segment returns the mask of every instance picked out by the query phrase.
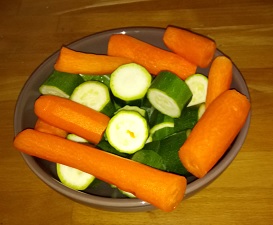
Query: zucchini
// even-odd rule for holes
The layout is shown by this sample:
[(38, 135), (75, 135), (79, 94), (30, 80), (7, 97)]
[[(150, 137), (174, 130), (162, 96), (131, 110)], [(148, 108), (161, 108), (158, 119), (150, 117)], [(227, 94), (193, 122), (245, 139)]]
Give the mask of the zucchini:
[(130, 198), (135, 198), (137, 197), (133, 194), (129, 192), (121, 190), (122, 189), (118, 189), (122, 194)]
[(157, 116), (157, 117), (156, 121), (154, 125), (150, 130), (150, 135), (153, 141), (160, 140), (161, 140), (174, 133), (174, 118), (171, 117), (166, 115), (159, 112)]
[(205, 103), (203, 103), (199, 106), (198, 113), (198, 119), (200, 119), (204, 113), (206, 109)]
[(110, 84), (110, 88), (114, 96), (126, 102), (133, 101), (141, 99), (145, 96), (147, 91), (150, 86), (152, 79), (152, 77), (148, 71), (143, 67), (142, 66), (135, 63), (131, 63), (120, 66), (111, 74)]
[(134, 154), (131, 159), (131, 160), (136, 161), (154, 168), (161, 170), (166, 170), (166, 166), (163, 159), (162, 158), (158, 153), (152, 150), (141, 150), (134, 153)]
[(69, 140), (76, 142), (83, 143), (88, 143), (88, 140), (85, 139), (75, 134), (71, 134), (73, 133), (69, 134), (68, 134), (66, 138)]
[(83, 79), (85, 81), (98, 81), (104, 84), (109, 88), (110, 88), (110, 75), (90, 75), (80, 74), (80, 75)]
[(77, 190), (84, 190), (94, 181), (95, 177), (92, 175), (79, 170), (62, 164), (57, 163), (56, 165), (57, 169), (57, 174), (61, 182), (66, 186), (72, 189)]
[(145, 110), (146, 112), (146, 117), (150, 127), (154, 126), (159, 112), (157, 109), (155, 109), (147, 98), (146, 96), (143, 100), (143, 102), (140, 108)]
[(178, 154), (178, 152), (180, 148), (186, 140), (187, 138), (186, 131), (183, 131), (176, 133), (160, 141), (160, 146), (157, 152), (162, 158), (163, 159), (166, 166), (166, 171), (186, 176), (190, 175), (189, 174), (189, 173), (182, 164)]
[(107, 139), (111, 146), (112, 146), (117, 150), (124, 153), (132, 154), (140, 149), (144, 146), (149, 134), (149, 130), (147, 122), (145, 118), (141, 116), (138, 112), (134, 111), (121, 110), (111, 118), (108, 125), (106, 129), (106, 135)]
[(180, 79), (177, 75), (167, 71), (162, 71), (156, 76), (147, 92), (147, 96), (152, 105), (159, 111), (162, 113), (174, 118), (178, 118), (181, 114), (181, 112), (185, 106), (187, 106), (190, 101), (192, 97), (192, 94), (189, 88), (184, 81)]
[(187, 78), (186, 77), (185, 83), (187, 84), (191, 91), (193, 95), (191, 100), (188, 105), (189, 106), (197, 105), (205, 102), (206, 100), (207, 91), (208, 83), (208, 79), (205, 75), (201, 74), (195, 74), (193, 75), (192, 75)]
[(95, 146), (102, 150), (116, 155), (126, 158), (128, 158), (131, 156), (128, 154), (117, 151), (114, 147), (109, 144), (109, 142), (103, 139), (104, 140), (102, 140)]
[(86, 81), (75, 88), (75, 89), (70, 97), (71, 100), (74, 101), (91, 108), (95, 110), (103, 113), (109, 116), (112, 116), (115, 110), (114, 104), (112, 102), (110, 97), (109, 88), (104, 84), (98, 81)]
[(199, 106), (192, 106), (188, 107), (185, 107), (182, 112), (181, 116), (179, 118), (175, 118), (174, 121), (175, 132), (184, 131), (182, 130), (192, 129), (195, 125), (197, 122), (199, 118), (198, 119)]
[(134, 111), (138, 112), (141, 116), (146, 117), (146, 113), (145, 109), (143, 109), (137, 106), (133, 106), (127, 105), (119, 109), (115, 112), (115, 114), (122, 110), (130, 111)]
[(84, 82), (84, 81), (80, 75), (61, 72), (55, 70), (48, 78), (39, 88), (40, 93), (44, 95), (53, 95), (66, 98), (69, 98), (72, 93), (77, 86)]

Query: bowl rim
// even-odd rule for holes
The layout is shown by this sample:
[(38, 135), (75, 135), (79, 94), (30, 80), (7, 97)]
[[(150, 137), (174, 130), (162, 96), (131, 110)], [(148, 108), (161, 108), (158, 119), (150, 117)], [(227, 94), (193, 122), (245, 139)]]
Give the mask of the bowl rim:
[[(63, 185), (59, 181), (52, 177), (41, 168), (33, 157), (22, 152), (21, 154), (24, 160), (33, 173), (54, 190), (65, 196), (81, 203), (89, 205), (96, 208), (100, 208), (113, 211), (144, 211), (156, 208), (150, 204), (140, 199), (118, 198), (113, 198), (97, 196), (82, 192), (73, 190)], [(231, 163), (237, 155), (247, 136), (251, 115), (251, 110), (243, 127), (236, 138), (236, 139), (241, 141), (234, 141), (231, 148), (225, 155), (221, 162), (212, 168), (205, 177), (196, 180), (188, 184), (185, 193), (185, 198), (188, 198), (208, 185), (218, 177)], [(83, 37), (65, 46), (76, 50), (92, 39), (100, 38), (101, 36), (106, 37), (117, 33), (133, 35), (137, 34), (146, 33), (153, 34), (157, 36), (163, 35), (165, 28), (157, 27), (143, 27), (138, 26), (134, 27), (128, 27), (118, 28), (99, 32)], [(14, 114), (14, 135), (17, 135), (22, 129), (17, 122), (22, 120), (22, 115), (21, 115), (18, 107), (23, 98), (31, 80), (41, 71), (45, 69), (48, 64), (53, 65), (57, 58), (60, 51), (59, 49), (47, 58), (34, 70), (25, 83), (19, 94), (15, 107)], [(233, 64), (233, 70), (236, 74), (234, 78), (236, 82), (240, 83), (240, 87), (248, 99), (250, 99), (250, 94), (243, 76), (234, 63)], [(224, 55), (218, 48), (215, 55)]]

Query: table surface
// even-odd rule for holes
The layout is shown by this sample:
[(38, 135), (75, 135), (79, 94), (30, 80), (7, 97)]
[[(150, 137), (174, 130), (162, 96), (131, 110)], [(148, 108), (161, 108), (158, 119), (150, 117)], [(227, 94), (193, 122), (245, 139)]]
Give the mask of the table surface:
[[(1, 78), (0, 89), (0, 147), (0, 178), (1, 182), (0, 195), (0, 224), (38, 224), (83, 224), (164, 224), (273, 224), (273, 137), (273, 73), (273, 0), (228, 0), (224, 1), (214, 0), (208, 1), (198, 0), (192, 1), (170, 0), (93, 0), (48, 0), (44, 1), (30, 0), (15, 0), (13, 1), (0, 1), (0, 74)], [(222, 175), (206, 188), (190, 198), (182, 202), (177, 209), (169, 213), (158, 210), (134, 213), (111, 212), (95, 209), (76, 203), (52, 190), (34, 175), (24, 162), (19, 152), (15, 150), (12, 143), (13, 139), (13, 116), (16, 100), (23, 85), (31, 74), (40, 63), (63, 45), (68, 44), (82, 37), (105, 30), (122, 27), (141, 26), (166, 27), (168, 24), (187, 28), (215, 39), (219, 49), (224, 52), (231, 58), (241, 71), (248, 85), (251, 97), (252, 109), (251, 123), (248, 135), (240, 152), (234, 161)]]

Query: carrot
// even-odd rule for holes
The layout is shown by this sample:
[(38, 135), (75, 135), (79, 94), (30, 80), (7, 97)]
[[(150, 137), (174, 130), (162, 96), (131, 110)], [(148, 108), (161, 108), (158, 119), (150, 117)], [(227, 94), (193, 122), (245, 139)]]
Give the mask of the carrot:
[(208, 38), (184, 29), (168, 26), (165, 31), (163, 36), (163, 40), (167, 47), (174, 52), (178, 54), (199, 67), (204, 68), (208, 66), (212, 60), (216, 49), (216, 43), (212, 40)]
[(98, 178), (108, 183), (113, 184), (122, 190), (130, 192), (139, 198), (150, 203), (159, 208), (165, 211), (171, 211), (178, 205), (183, 198), (186, 187), (186, 181), (185, 177), (161, 171), (137, 162), (112, 154), (102, 151), (90, 146), (88, 146), (55, 136), (30, 129), (26, 129), (18, 134), (14, 141), (14, 145), (18, 150), (30, 155), (48, 160), (56, 163), (60, 163), (80, 170), (93, 175)]
[(204, 177), (208, 172), (218, 161), (223, 155), (229, 147), (237, 135), (244, 124), (248, 115), (250, 108), (250, 102), (245, 96), (235, 90), (227, 90), (215, 99), (206, 110), (201, 118), (192, 130), (188, 138), (180, 149), (179, 152), (179, 156), (182, 163), (189, 172), (199, 178)]
[(63, 98), (55, 96), (46, 95), (44, 96), (40, 96), (36, 101), (34, 106), (34, 110), (37, 116), (41, 119), (50, 124), (66, 131), (70, 133), (73, 133), (86, 139), (95, 144), (97, 144), (101, 139), (107, 126), (110, 119), (109, 117), (103, 114), (85, 106), (68, 99)]
[(38, 131), (51, 134), (56, 135), (61, 137), (66, 138), (66, 137), (68, 133), (68, 132), (57, 127), (53, 126), (38, 118), (35, 124), (35, 125), (34, 129)]
[(137, 39), (127, 35), (115, 34), (110, 37), (108, 44), (108, 55), (113, 56), (125, 57), (130, 59), (135, 62), (145, 67), (151, 74), (156, 75), (163, 70), (167, 70), (176, 74), (182, 79), (186, 79), (190, 75), (194, 74), (196, 72), (197, 66), (189, 62), (183, 58), (173, 53), (159, 48)]
[(62, 47), (58, 58), (54, 66), (55, 69), (59, 71), (64, 72), (75, 74), (83, 74), (100, 75), (109, 74), (113, 72), (117, 68), (121, 65), (126, 64), (132, 61), (126, 58), (115, 57), (104, 55), (100, 55), (75, 51), (65, 47)]
[(212, 101), (218, 96), (222, 93), (230, 88), (232, 80), (232, 63), (230, 59), (224, 56), (217, 56), (213, 61), (210, 68), (208, 76), (208, 87), (206, 99), (206, 104), (205, 102), (206, 108), (207, 108)]

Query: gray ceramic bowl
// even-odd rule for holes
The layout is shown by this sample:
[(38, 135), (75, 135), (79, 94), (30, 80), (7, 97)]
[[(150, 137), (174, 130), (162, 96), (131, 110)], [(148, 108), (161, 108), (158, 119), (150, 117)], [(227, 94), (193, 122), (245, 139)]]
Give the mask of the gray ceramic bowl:
[[(146, 211), (156, 209), (148, 203), (138, 199), (131, 199), (122, 197), (106, 184), (102, 183), (83, 192), (79, 191), (75, 191), (64, 186), (58, 181), (55, 169), (55, 164), (44, 160), (42, 160), (22, 153), (23, 158), (32, 171), (44, 182), (53, 189), (77, 202), (96, 208), (113, 211)], [(58, 56), (59, 50), (42, 63), (32, 74), (24, 86), (19, 96), (15, 110), (14, 121), (14, 129), (15, 135), (26, 128), (33, 127), (37, 118), (33, 112), (34, 103), (40, 94), (38, 90), (39, 86), (44, 82), (51, 73), (55, 62)], [(118, 33), (128, 34), (159, 47), (166, 49), (162, 41), (164, 29), (158, 28), (132, 27), (134, 28), (124, 28), (107, 31), (91, 35), (77, 41), (69, 45), (70, 48), (80, 51), (102, 54), (106, 53), (108, 40), (111, 34)], [(230, 148), (214, 168), (202, 179), (197, 179), (194, 177), (188, 177), (188, 184), (185, 195), (185, 199), (191, 196), (208, 185), (224, 171), (236, 156), (244, 142), (248, 131), (250, 120), (250, 113), (247, 121), (234, 142)], [(249, 94), (247, 86), (242, 76), (234, 64), (233, 69), (233, 76), (232, 87), (244, 94), (249, 98)], [(199, 73), (208, 74), (208, 69), (198, 69)], [(217, 50), (216, 55), (223, 54)]]

